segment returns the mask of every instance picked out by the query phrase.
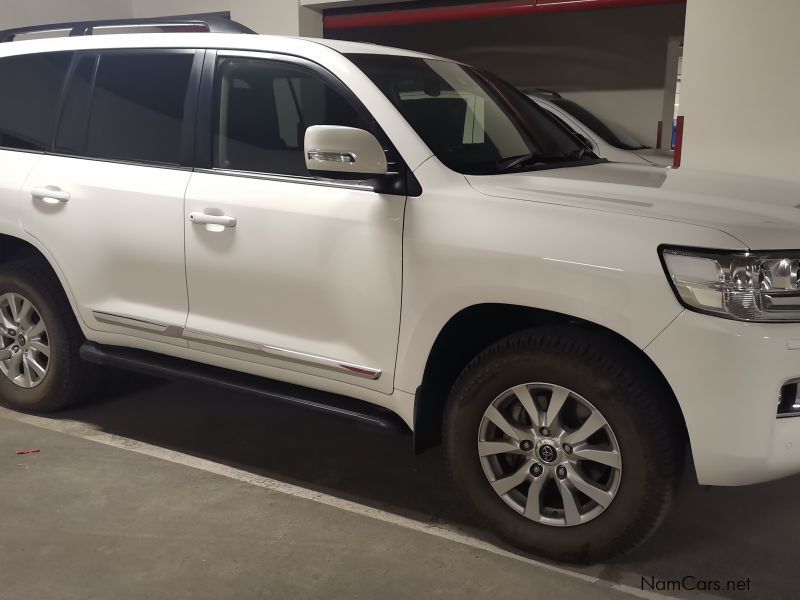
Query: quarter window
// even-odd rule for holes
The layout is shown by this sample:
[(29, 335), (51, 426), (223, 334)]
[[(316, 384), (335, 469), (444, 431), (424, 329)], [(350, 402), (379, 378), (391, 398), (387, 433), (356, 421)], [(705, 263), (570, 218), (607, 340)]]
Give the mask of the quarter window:
[(52, 140), (57, 119), (58, 104), (72, 56), (72, 52), (59, 52), (22, 55), (0, 59), (0, 147), (25, 150), (44, 151), (48, 150)]
[[(89, 120), (86, 152), (89, 156), (111, 159), (164, 164), (179, 164), (185, 109), (194, 56), (192, 51), (165, 52), (146, 51), (142, 52), (102, 54), (97, 70)], [(83, 85), (78, 78), (76, 85)]]
[(218, 67), (214, 140), (214, 164), (216, 168), (297, 176), (308, 176), (303, 153), (303, 143), (306, 128), (313, 125), (334, 125), (367, 128), (354, 107), (336, 90), (307, 68), (270, 60), (232, 57), (219, 59)]

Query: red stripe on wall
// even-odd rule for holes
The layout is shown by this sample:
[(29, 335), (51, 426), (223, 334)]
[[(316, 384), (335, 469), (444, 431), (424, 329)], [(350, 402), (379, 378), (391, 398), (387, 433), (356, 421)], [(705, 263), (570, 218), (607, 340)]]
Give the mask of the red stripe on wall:
[(354, 14), (324, 16), (324, 25), (325, 29), (343, 29), (417, 24), (507, 17), (531, 14), (538, 14), (665, 4), (685, 4), (687, 0), (499, 0), (495, 2), (426, 8), (412, 8)]
[(676, 142), (674, 152), (674, 157), (673, 168), (677, 169), (681, 166), (682, 152), (682, 145), (684, 129), (684, 116), (677, 116), (676, 135)]

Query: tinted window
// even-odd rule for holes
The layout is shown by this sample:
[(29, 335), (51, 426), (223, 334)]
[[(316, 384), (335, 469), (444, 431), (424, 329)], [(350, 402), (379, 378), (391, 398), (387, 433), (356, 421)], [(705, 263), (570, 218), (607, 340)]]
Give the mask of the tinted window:
[(101, 56), (96, 76), (90, 114), (86, 152), (91, 156), (113, 159), (169, 164), (179, 164), (184, 114), (194, 56), (193, 52), (156, 52), (108, 53)]
[(243, 58), (222, 58), (218, 64), (214, 150), (214, 166), (219, 168), (300, 176), (308, 176), (303, 153), (303, 142), (306, 128), (313, 125), (336, 125), (366, 128), (355, 109), (338, 92), (308, 69), (274, 61)]
[(72, 56), (71, 52), (58, 52), (17, 56), (0, 59), (0, 146), (9, 148), (42, 151), (49, 149), (57, 119), (58, 106), (63, 86)]

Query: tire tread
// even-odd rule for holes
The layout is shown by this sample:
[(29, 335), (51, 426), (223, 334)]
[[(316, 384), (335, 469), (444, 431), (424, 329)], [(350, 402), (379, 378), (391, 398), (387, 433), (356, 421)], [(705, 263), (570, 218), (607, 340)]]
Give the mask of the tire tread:
[[(555, 554), (549, 549), (532, 547), (525, 549), (567, 562), (585, 563), (616, 558), (639, 546), (655, 532), (670, 510), (684, 464), (683, 445), (675, 442), (682, 437), (681, 425), (673, 411), (664, 409), (673, 400), (639, 360), (612, 338), (604, 333), (572, 327), (541, 327), (510, 336), (489, 347), (468, 363), (456, 380), (446, 403), (443, 433), (446, 449), (452, 435), (454, 407), (467, 401), (486, 378), (524, 358), (531, 350), (552, 353), (580, 361), (602, 371), (618, 382), (628, 405), (640, 427), (646, 427), (648, 438), (646, 461), (653, 467), (651, 476), (643, 480), (644, 491), (641, 509), (631, 518), (629, 526), (615, 537), (584, 547)], [(448, 474), (459, 484), (455, 457), (446, 450)], [(515, 545), (520, 545), (516, 539), (505, 539)]]

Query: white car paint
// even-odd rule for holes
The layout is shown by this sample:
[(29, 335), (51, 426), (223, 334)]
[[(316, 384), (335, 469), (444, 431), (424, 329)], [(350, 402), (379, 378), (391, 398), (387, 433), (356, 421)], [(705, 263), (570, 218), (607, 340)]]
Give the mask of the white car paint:
[[(190, 306), (186, 327), (192, 331), (299, 351), (384, 371), (378, 379), (358, 379), (358, 384), (388, 394), (393, 391), (393, 375), (400, 316), (404, 198), (379, 195), (370, 191), (203, 173), (195, 173), (186, 194), (186, 212), (202, 211), (212, 206), (237, 218), (237, 226), (219, 233), (185, 221), (187, 283)], [(231, 351), (231, 357), (281, 366), (280, 357), (260, 352), (246, 354)], [(330, 372), (325, 376), (345, 382), (354, 382), (353, 374)], [(189, 347), (202, 351), (215, 350), (202, 340), (192, 339)], [(311, 374), (321, 372), (314, 366), (289, 365)], [(218, 253), (219, 244), (231, 244), (229, 252)]]
[(673, 165), (673, 156), (669, 153), (656, 151), (651, 149), (629, 150), (616, 147), (608, 143), (598, 134), (592, 130), (584, 123), (557, 105), (540, 96), (532, 94), (528, 96), (538, 105), (551, 113), (561, 120), (575, 132), (581, 134), (583, 138), (589, 141), (595, 154), (612, 162), (639, 164), (649, 164), (666, 167)]
[[(298, 55), (321, 64), (354, 91), (382, 127), (421, 184), (423, 195), (406, 199), (343, 186), (301, 185), (270, 179), (241, 179), (223, 174), (124, 166), (0, 149), (0, 233), (30, 241), (49, 260), (61, 281), (88, 340), (144, 349), (351, 396), (390, 408), (413, 426), (413, 400), (433, 344), (447, 322), (462, 309), (486, 303), (502, 303), (551, 310), (602, 325), (630, 341), (650, 357), (675, 392), (686, 420), (699, 482), (724, 485), (752, 483), (800, 472), (800, 419), (775, 419), (777, 392), (784, 381), (800, 376), (800, 325), (741, 323), (685, 311), (674, 296), (658, 258), (659, 244), (738, 250), (798, 248), (797, 187), (772, 181), (636, 165), (601, 165), (498, 176), (462, 176), (444, 167), (382, 92), (340, 52), (417, 54), (369, 45), (279, 37), (202, 34), (150, 34), (16, 42), (0, 46), (0, 56), (71, 48), (213, 48)], [(265, 357), (241, 351), (241, 341), (325, 357), (381, 370), (379, 379), (328, 370), (316, 363), (301, 364), (277, 352)], [(170, 340), (147, 329), (97, 320), (104, 311), (189, 329), (197, 335)], [(216, 232), (190, 222), (189, 213), (221, 214), (236, 217), (236, 227)], [(72, 194), (68, 204), (42, 204), (30, 191), (52, 185)], [(235, 260), (219, 262), (211, 249), (214, 244), (234, 247)], [(113, 191), (113, 202), (102, 202), (103, 188)], [(225, 339), (239, 342), (238, 350), (225, 346)], [(221, 312), (222, 298), (232, 310)]]
[[(119, 329), (115, 325), (97, 320), (96, 313), (124, 315), (135, 318), (147, 315), (148, 320), (171, 325), (183, 324), (188, 307), (184, 269), (184, 246), (182, 236), (184, 195), (191, 176), (191, 172), (56, 156), (42, 156), (29, 175), (25, 188), (25, 201), (20, 203), (20, 220), (26, 232), (47, 247), (77, 299), (81, 318), (90, 328), (101, 331), (113, 331)], [(34, 198), (29, 189), (48, 185), (70, 191), (70, 202), (51, 204), (44, 198)], [(184, 341), (161, 337), (171, 343), (186, 345)]]

